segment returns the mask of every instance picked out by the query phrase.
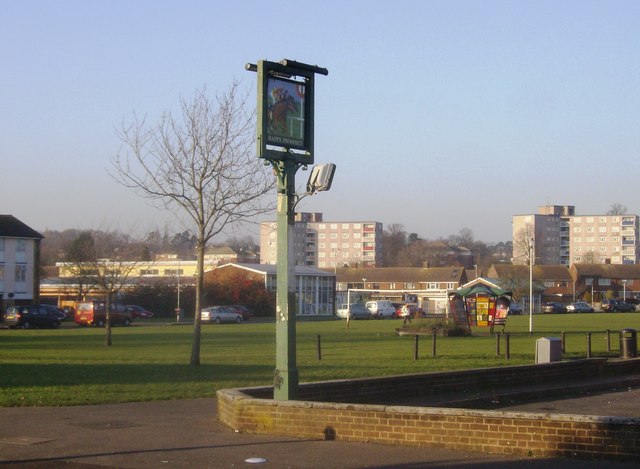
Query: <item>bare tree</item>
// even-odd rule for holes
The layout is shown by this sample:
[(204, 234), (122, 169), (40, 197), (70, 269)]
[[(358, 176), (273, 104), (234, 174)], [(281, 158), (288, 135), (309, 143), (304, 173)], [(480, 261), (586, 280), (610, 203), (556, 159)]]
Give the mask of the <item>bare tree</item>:
[(192, 101), (181, 100), (180, 115), (176, 118), (169, 112), (164, 113), (157, 125), (150, 126), (134, 117), (133, 124), (122, 126), (119, 135), (127, 152), (116, 156), (113, 162), (115, 179), (143, 196), (159, 202), (176, 213), (196, 238), (197, 269), (194, 334), (190, 364), (200, 365), (201, 303), (204, 281), (204, 255), (207, 244), (229, 224), (243, 221), (272, 209), (263, 203), (264, 196), (274, 188), (274, 179), (270, 177), (267, 169), (254, 154), (254, 112), (247, 112), (246, 96), (238, 97), (238, 86), (235, 82), (226, 93), (211, 101), (203, 91), (197, 91)]
[(518, 232), (513, 242), (513, 264), (520, 264), (531, 265), (532, 260), (531, 258), (535, 241), (535, 234), (533, 225), (528, 223), (520, 230)]
[(607, 213), (607, 215), (622, 215), (626, 214), (627, 210), (627, 207), (619, 203), (613, 203)]
[[(68, 275), (78, 280), (79, 285), (83, 284), (88, 285), (91, 290), (96, 290), (105, 296), (106, 319), (105, 324), (105, 346), (112, 346), (111, 315), (111, 307), (113, 300), (120, 291), (131, 283), (140, 261), (131, 259), (132, 253), (129, 249), (130, 245), (121, 250), (112, 244), (115, 237), (111, 234), (103, 232), (92, 233), (84, 232), (74, 241), (72, 260), (66, 262), (64, 267)], [(105, 257), (107, 253), (111, 257)]]

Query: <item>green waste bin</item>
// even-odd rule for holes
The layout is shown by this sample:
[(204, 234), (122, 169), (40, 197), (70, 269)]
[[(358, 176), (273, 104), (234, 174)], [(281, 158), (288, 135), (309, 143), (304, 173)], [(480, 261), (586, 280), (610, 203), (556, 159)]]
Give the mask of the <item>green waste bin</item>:
[(620, 358), (633, 358), (637, 356), (637, 333), (635, 329), (624, 329), (620, 331)]

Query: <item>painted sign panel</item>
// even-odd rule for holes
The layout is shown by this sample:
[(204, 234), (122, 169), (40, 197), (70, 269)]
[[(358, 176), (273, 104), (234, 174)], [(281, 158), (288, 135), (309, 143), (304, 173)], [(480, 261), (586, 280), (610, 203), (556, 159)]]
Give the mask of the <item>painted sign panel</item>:
[(267, 118), (266, 143), (270, 145), (303, 150), (307, 148), (306, 136), (306, 83), (274, 77), (268, 77), (267, 82)]

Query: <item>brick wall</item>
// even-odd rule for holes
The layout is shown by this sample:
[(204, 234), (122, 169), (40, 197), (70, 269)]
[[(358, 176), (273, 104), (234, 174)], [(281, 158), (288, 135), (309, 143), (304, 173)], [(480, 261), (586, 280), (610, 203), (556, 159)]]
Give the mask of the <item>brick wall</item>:
[[(245, 390), (222, 390), (218, 392), (218, 412), (220, 420), (236, 430), (252, 433), (263, 433), (304, 438), (319, 438), (441, 448), (445, 449), (541, 457), (571, 457), (617, 459), (637, 459), (640, 455), (640, 419), (636, 418), (524, 413), (453, 408), (418, 407), (353, 403), (317, 402), (308, 400), (282, 401), (256, 397), (271, 388), (253, 388)], [(556, 372), (563, 368), (567, 371), (579, 363), (569, 363), (568, 366), (555, 366), (503, 367), (504, 379), (519, 369), (523, 376), (533, 373)], [(334, 382), (317, 383), (323, 390), (316, 394), (330, 397), (326, 391), (330, 388), (343, 397), (345, 392), (353, 392), (354, 384), (347, 379)], [(472, 372), (453, 372), (448, 375), (459, 386), (465, 373), (474, 382), (478, 377)], [(607, 368), (599, 361), (596, 367), (602, 375), (615, 373), (615, 368)], [(314, 382), (301, 386), (301, 394), (312, 393)], [(638, 361), (624, 363), (625, 373), (630, 369), (637, 371)], [(366, 381), (380, 381), (379, 377), (369, 380), (352, 380), (358, 382), (355, 388), (364, 388)], [(411, 375), (419, 381), (425, 378), (420, 375)], [(499, 368), (487, 371), (499, 375)], [(596, 362), (587, 360), (590, 367)], [(447, 375), (441, 373), (424, 375)]]

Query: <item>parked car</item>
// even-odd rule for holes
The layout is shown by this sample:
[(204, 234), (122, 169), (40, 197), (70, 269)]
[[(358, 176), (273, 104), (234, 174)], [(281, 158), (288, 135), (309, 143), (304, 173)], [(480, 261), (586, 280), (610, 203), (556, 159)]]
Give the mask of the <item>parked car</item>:
[(633, 305), (618, 299), (603, 299), (601, 303), (601, 307), (603, 311), (608, 312), (631, 312), (636, 310), (635, 306)]
[(59, 308), (55, 306), (46, 304), (41, 304), (40, 307), (44, 308), (49, 311), (53, 312), (56, 315), (63, 321), (67, 320), (68, 316), (66, 312)]
[(206, 308), (201, 311), (201, 321), (204, 323), (214, 323), (218, 324), (223, 323), (239, 323), (243, 322), (242, 315), (231, 308), (227, 306), (215, 306)]
[(4, 325), (12, 328), (21, 327), (25, 329), (36, 328), (59, 328), (62, 319), (58, 312), (40, 305), (30, 305), (26, 306), (15, 306), (9, 307), (3, 316)]
[(365, 304), (365, 307), (371, 312), (373, 316), (380, 319), (389, 318), (396, 318), (396, 309), (390, 301), (386, 300), (376, 300), (374, 301), (370, 301)]
[(579, 313), (586, 312), (594, 312), (594, 310), (588, 303), (581, 301), (578, 302), (570, 303), (570, 304), (566, 306), (567, 312), (575, 312)]
[[(80, 302), (77, 306), (77, 310), (74, 319), (76, 323), (82, 326), (91, 326), (104, 327), (106, 324), (106, 304), (104, 301), (94, 300), (95, 301)], [(132, 323), (133, 319), (132, 313), (126, 309), (125, 305), (117, 302), (110, 303), (110, 312), (109, 317), (111, 325), (121, 325), (128, 326)]]
[(154, 313), (147, 310), (141, 306), (137, 305), (125, 305), (126, 310), (131, 313), (131, 314), (133, 318), (152, 318), (154, 315)]
[(543, 305), (543, 313), (565, 313), (567, 312), (567, 308), (564, 304), (557, 302), (548, 302)]
[(250, 309), (243, 305), (228, 305), (228, 307), (241, 314), (242, 316), (243, 321), (246, 321), (255, 316), (255, 314)]
[(518, 302), (513, 301), (510, 303), (509, 310), (509, 314), (518, 315), (522, 314), (522, 308)]
[(338, 308), (337, 313), (337, 317), (344, 319), (369, 319), (375, 317), (370, 310), (365, 307), (362, 303), (352, 303), (351, 305), (343, 304)]

